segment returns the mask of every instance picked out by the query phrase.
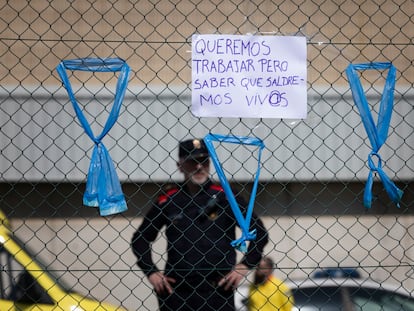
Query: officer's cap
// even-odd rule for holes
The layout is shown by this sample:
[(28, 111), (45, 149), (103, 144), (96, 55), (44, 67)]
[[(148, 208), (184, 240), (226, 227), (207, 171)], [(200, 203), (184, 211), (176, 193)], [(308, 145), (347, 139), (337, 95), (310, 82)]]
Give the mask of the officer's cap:
[(207, 157), (209, 156), (209, 153), (205, 143), (203, 139), (190, 139), (182, 141), (179, 144), (179, 158), (183, 158), (188, 159), (192, 158)]

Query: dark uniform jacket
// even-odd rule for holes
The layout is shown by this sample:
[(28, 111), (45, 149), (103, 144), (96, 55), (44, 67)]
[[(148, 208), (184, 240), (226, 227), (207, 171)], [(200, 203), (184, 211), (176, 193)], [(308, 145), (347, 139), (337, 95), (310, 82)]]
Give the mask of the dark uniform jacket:
[[(132, 249), (138, 259), (137, 264), (147, 276), (154, 272), (158, 271), (158, 267), (153, 262), (151, 254), (151, 244), (157, 237), (160, 230), (166, 225), (166, 234), (168, 243), (167, 248), (168, 255), (165, 273), (177, 279), (186, 278), (187, 280), (205, 278), (217, 279), (230, 271), (236, 263), (236, 251), (230, 244), (236, 237), (237, 222), (221, 186), (208, 181), (197, 195), (191, 196), (186, 190), (186, 186), (178, 186), (170, 189), (159, 196), (158, 200), (152, 207), (144, 218), (143, 222), (135, 233), (132, 240)], [(253, 213), (251, 224), (251, 229), (256, 229), (257, 237), (255, 241), (249, 243), (249, 248), (242, 261), (246, 265), (251, 268), (257, 265), (261, 258), (264, 247), (268, 240), (268, 236), (261, 220)], [(244, 207), (245, 203), (238, 199), (239, 206)]]

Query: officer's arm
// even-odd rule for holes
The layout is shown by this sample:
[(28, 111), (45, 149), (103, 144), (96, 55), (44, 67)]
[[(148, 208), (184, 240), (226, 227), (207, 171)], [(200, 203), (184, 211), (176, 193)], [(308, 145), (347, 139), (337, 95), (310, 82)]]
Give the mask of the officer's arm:
[(137, 263), (144, 273), (144, 274), (148, 276), (153, 273), (159, 271), (157, 267), (154, 263), (152, 259), (152, 243), (156, 238), (158, 234), (165, 222), (164, 217), (161, 212), (161, 208), (155, 204), (144, 218), (142, 223), (138, 229), (134, 234), (132, 240), (131, 245), (133, 252), (137, 258)]

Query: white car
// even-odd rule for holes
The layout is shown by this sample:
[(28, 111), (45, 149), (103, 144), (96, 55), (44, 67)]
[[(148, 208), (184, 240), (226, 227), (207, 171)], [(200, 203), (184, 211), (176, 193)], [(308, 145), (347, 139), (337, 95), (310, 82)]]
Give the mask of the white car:
[(371, 280), (350, 278), (327, 278), (307, 279), (303, 281), (289, 282), (295, 301), (295, 306), (294, 311), (398, 311), (414, 311), (414, 299), (410, 293), (401, 288), (375, 282)]
[[(321, 270), (313, 274), (312, 277), (301, 280), (290, 280), (285, 282), (291, 289), (294, 297), (295, 305), (292, 311), (414, 311), (414, 299), (413, 294), (400, 287), (384, 283), (379, 283), (369, 279), (361, 278), (355, 270), (346, 270), (336, 269), (331, 269)], [(242, 305), (247, 295), (247, 284), (236, 292), (236, 303), (239, 311), (248, 309)]]

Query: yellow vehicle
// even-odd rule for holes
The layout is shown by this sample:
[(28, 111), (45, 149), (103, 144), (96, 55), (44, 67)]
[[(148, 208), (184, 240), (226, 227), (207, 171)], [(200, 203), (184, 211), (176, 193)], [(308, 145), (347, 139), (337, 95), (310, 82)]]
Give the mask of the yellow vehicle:
[(0, 210), (0, 310), (15, 311), (78, 311), (127, 311), (120, 307), (116, 307), (104, 302), (100, 302), (66, 290), (64, 286), (58, 283), (58, 278), (53, 277), (42, 265), (23, 248), (23, 244), (13, 234), (10, 229), (8, 220), (5, 216)]

